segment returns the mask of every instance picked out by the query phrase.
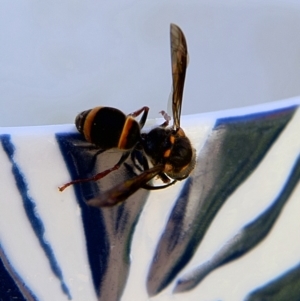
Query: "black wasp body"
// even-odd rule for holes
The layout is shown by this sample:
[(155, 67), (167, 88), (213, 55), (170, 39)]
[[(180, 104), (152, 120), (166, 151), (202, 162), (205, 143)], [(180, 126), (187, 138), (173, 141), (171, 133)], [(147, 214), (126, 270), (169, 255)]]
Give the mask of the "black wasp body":
[(106, 107), (96, 107), (96, 108), (82, 112), (76, 118), (75, 123), (79, 132), (83, 134), (85, 138), (88, 142), (92, 143), (101, 149), (106, 150), (113, 148), (118, 148), (121, 150), (129, 150), (135, 147), (137, 143), (141, 140), (141, 134), (140, 129), (142, 128), (146, 118), (142, 118), (139, 124), (133, 117), (144, 111), (144, 115), (149, 111), (148, 107), (144, 107), (140, 110), (128, 116), (116, 108)]
[[(182, 180), (189, 176), (195, 165), (195, 151), (192, 147), (191, 143), (180, 126), (180, 120), (183, 91), (185, 75), (188, 57), (186, 41), (184, 35), (178, 26), (171, 24), (171, 50), (172, 66), (173, 88), (172, 103), (173, 123), (173, 127), (168, 127), (170, 118), (165, 112), (161, 112), (165, 119), (164, 123), (147, 133), (142, 133), (141, 131), (146, 121), (149, 109), (146, 106), (126, 116), (124, 113), (117, 109), (109, 107), (97, 107), (93, 109), (82, 112), (76, 118), (75, 123), (78, 130), (84, 136), (86, 140), (102, 150), (117, 148), (123, 151), (122, 156), (115, 166), (100, 173), (91, 178), (74, 180), (59, 188), (61, 191), (73, 184), (89, 181), (96, 181), (102, 178), (111, 172), (118, 169), (129, 156), (134, 149), (140, 149), (152, 164), (151, 168), (146, 164), (145, 170), (138, 175), (114, 187), (103, 194), (89, 201), (88, 204), (99, 207), (112, 206), (123, 201), (140, 188), (151, 189), (160, 189), (165, 188), (173, 184), (178, 180)], [(158, 186), (153, 186), (147, 183), (157, 175), (164, 183), (164, 185)], [(134, 118), (142, 114), (139, 122)]]

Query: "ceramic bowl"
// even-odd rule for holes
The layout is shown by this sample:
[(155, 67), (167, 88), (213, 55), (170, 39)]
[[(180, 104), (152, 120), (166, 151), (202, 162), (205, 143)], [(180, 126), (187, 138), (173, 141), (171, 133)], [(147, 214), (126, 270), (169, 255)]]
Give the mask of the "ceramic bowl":
[[(1, 70), (0, 153), (0, 300), (64, 301), (195, 300), (300, 300), (300, 243), (299, 239), (300, 219), (300, 140), (299, 135), (300, 121), (299, 48), (299, 4), (292, 1), (227, 1), (223, 3), (202, 1), (185, 3), (170, 1), (93, 3), (60, 1), (51, 5), (25, 1), (17, 4), (6, 4), (1, 12), (0, 22), (4, 27), (0, 49)], [(77, 132), (73, 121), (78, 112), (100, 105), (117, 107), (129, 114), (144, 105), (150, 106), (150, 117), (143, 130), (147, 131), (164, 122), (157, 112), (166, 109), (171, 81), (169, 50), (169, 26), (171, 22), (180, 24), (186, 35), (191, 59), (187, 74), (181, 122), (182, 127), (192, 143), (197, 155), (195, 168), (188, 178), (164, 189), (151, 191), (140, 188), (121, 204), (107, 208), (90, 207), (91, 201), (97, 203), (107, 191), (143, 172), (140, 153), (136, 150), (120, 168), (99, 181), (76, 184), (60, 192), (57, 188), (70, 181), (89, 177), (116, 164), (122, 153), (114, 149), (100, 154)], [(161, 185), (160, 180), (155, 178), (152, 184)]]
[(121, 168), (99, 181), (77, 184), (60, 193), (57, 188), (71, 179), (85, 178), (114, 165), (122, 153), (111, 150), (96, 156), (97, 150), (91, 149), (73, 125), (13, 128), (2, 128), (0, 136), (1, 145), (0, 158), (2, 168), (1, 179), (0, 221), (1, 241), (1, 294), (23, 300), (147, 300), (150, 295), (155, 300), (241, 300), (247, 296), (247, 300), (262, 300), (271, 293), (284, 295), (286, 300), (297, 300), (290, 297), (299, 294), (299, 257), (300, 243), (298, 237), (300, 200), (300, 147), (299, 130), (300, 124), (299, 98), (253, 107), (210, 114), (183, 116), (182, 125), (197, 152), (197, 164), (189, 178), (165, 189), (151, 192), (141, 188), (120, 205), (106, 208), (89, 207), (87, 201), (98, 197), (110, 188), (132, 177), (136, 172), (131, 158)]

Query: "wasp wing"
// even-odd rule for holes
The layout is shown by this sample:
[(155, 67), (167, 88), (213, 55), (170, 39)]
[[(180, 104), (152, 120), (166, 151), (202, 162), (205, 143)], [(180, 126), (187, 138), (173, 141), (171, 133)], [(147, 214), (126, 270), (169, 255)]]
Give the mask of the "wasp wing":
[(88, 205), (96, 207), (111, 207), (120, 203), (124, 201), (144, 185), (157, 175), (163, 171), (163, 165), (157, 165), (149, 169), (134, 177), (112, 188), (100, 195), (92, 199), (87, 202)]
[(173, 83), (172, 108), (173, 113), (174, 125), (174, 129), (176, 130), (180, 128), (180, 120), (182, 101), (184, 85), (186, 70), (188, 63), (188, 54), (186, 40), (184, 35), (181, 29), (175, 24), (170, 24), (171, 51), (172, 75)]

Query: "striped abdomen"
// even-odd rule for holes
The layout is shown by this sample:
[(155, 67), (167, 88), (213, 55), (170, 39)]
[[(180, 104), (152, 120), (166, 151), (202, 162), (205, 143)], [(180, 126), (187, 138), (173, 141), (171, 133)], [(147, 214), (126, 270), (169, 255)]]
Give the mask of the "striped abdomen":
[(76, 118), (75, 123), (78, 131), (84, 135), (86, 140), (94, 144), (98, 147), (102, 149), (118, 148), (121, 149), (130, 149), (134, 147), (140, 139), (140, 127), (137, 121), (133, 117), (124, 115), (124, 113), (117, 109), (109, 107), (96, 107), (96, 108), (82, 112)]

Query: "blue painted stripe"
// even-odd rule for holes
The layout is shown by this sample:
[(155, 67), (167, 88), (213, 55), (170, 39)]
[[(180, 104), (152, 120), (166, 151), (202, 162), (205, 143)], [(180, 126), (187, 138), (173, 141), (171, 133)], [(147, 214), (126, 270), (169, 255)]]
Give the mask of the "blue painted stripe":
[(266, 118), (271, 119), (272, 115), (276, 122), (279, 116), (291, 112), (295, 113), (294, 112), (300, 107), (297, 105), (291, 105), (293, 106), (281, 108), (269, 111), (253, 113), (254, 114), (246, 114), (242, 116), (225, 117), (223, 118), (217, 119), (214, 128), (221, 126), (239, 123), (254, 122), (252, 121), (262, 120)]
[[(88, 182), (83, 185), (75, 185), (74, 188), (76, 199), (81, 209), (81, 214), (84, 232), (85, 232), (87, 253), (95, 291), (99, 297), (100, 293), (100, 285), (105, 277), (109, 262), (110, 246), (102, 211), (97, 208), (87, 206), (85, 196), (88, 195), (90, 199), (95, 196), (92, 192), (99, 193), (93, 188), (94, 182)], [(56, 137), (58, 144), (72, 179), (77, 179), (81, 177), (88, 177), (92, 175), (87, 172), (94, 171), (88, 168), (96, 163), (93, 160), (94, 158), (87, 149), (75, 146), (85, 141), (80, 134), (58, 133)]]
[(50, 244), (45, 239), (45, 228), (43, 222), (37, 212), (36, 208), (36, 204), (34, 200), (29, 195), (28, 190), (28, 186), (25, 177), (20, 168), (14, 159), (15, 149), (14, 145), (12, 144), (10, 135), (1, 135), (0, 138), (2, 146), (8, 157), (12, 165), (12, 172), (15, 179), (17, 188), (19, 191), (23, 201), (23, 205), (27, 216), (34, 232), (37, 237), (39, 242), (49, 261), (49, 263), (53, 272), (60, 281), (63, 292), (68, 296), (69, 300), (73, 299), (72, 298), (69, 289), (64, 281), (62, 272), (60, 267), (55, 257), (54, 253)]
[(0, 300), (8, 300), (29, 301), (38, 301), (38, 299), (28, 287), (21, 278), (15, 270), (11, 264), (0, 243), (0, 280), (1, 278), (0, 286)]
[[(220, 209), (230, 196), (251, 174), (259, 165), (283, 130), (292, 118), (298, 106), (292, 106), (287, 108), (260, 113), (221, 119), (217, 120), (215, 126), (197, 157), (197, 163), (192, 175), (187, 179), (176, 201), (156, 249), (149, 271), (147, 282), (147, 289), (150, 296), (156, 295), (170, 284), (191, 259), (200, 245), (209, 227)], [(194, 211), (192, 219), (187, 211)], [(201, 192), (199, 195), (199, 187), (201, 187)]]
[[(191, 271), (183, 275), (178, 281), (174, 290), (176, 293), (185, 292), (192, 289), (198, 285), (206, 276), (217, 268), (239, 258), (258, 245), (270, 232), (273, 226), (281, 213), (284, 206), (288, 201), (295, 188), (298, 184), (300, 179), (300, 157), (299, 155), (286, 182), (278, 196), (272, 204), (261, 214), (241, 229), (229, 240), (225, 244), (209, 261), (195, 268)], [(264, 298), (258, 299), (256, 300), (263, 300)], [(288, 297), (286, 300), (290, 300)]]

